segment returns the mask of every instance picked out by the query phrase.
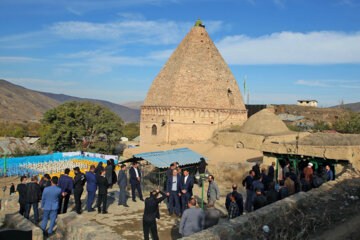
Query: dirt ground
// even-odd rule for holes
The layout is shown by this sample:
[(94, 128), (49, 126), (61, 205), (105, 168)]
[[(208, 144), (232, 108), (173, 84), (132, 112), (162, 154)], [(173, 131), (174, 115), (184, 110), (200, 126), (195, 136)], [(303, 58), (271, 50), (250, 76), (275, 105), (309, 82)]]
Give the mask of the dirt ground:
[(236, 163), (247, 162), (248, 160), (262, 158), (262, 152), (257, 150), (236, 148), (232, 147), (228, 147), (220, 145), (216, 145), (211, 142), (202, 142), (204, 143), (184, 144), (172, 145), (168, 144), (160, 145), (149, 145), (141, 146), (136, 148), (126, 149), (124, 153), (124, 159), (130, 158), (135, 154), (140, 153), (158, 151), (163, 151), (181, 148), (189, 148), (194, 151), (200, 154), (205, 156), (211, 161), (207, 162), (211, 165), (226, 163)]

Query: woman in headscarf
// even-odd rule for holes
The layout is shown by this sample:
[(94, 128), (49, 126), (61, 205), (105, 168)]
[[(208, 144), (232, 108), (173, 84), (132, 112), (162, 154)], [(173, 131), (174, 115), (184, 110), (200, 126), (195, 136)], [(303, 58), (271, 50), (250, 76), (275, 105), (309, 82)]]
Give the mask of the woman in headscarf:
[(99, 163), (94, 172), (96, 175), (100, 175), (102, 169), (104, 169), (103, 164), (103, 162), (99, 162)]

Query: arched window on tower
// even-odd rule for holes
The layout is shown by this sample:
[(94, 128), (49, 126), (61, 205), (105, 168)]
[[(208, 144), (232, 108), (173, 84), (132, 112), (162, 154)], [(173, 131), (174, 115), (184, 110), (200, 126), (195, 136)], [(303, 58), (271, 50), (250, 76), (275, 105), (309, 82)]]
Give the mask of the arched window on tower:
[(157, 135), (157, 127), (154, 123), (154, 125), (152, 125), (152, 135)]

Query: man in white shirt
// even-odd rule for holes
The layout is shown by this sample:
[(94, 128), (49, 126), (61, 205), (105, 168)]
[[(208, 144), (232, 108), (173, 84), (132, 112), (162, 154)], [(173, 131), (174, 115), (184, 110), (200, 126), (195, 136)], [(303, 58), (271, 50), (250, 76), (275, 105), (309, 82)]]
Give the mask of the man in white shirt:
[(143, 198), (140, 184), (141, 178), (141, 172), (138, 168), (138, 163), (136, 162), (134, 162), (132, 167), (131, 167), (129, 171), (130, 175), (130, 181), (132, 192), (132, 199), (135, 203), (136, 202), (135, 189), (139, 190), (138, 191), (139, 197), (141, 201), (144, 201)]
[(181, 178), (180, 186), (181, 192), (181, 203), (182, 211), (183, 213), (186, 207), (187, 209), (187, 205), (193, 194), (192, 191), (194, 183), (194, 181), (193, 177), (189, 175), (189, 171), (185, 169), (183, 171), (183, 175)]
[(175, 168), (173, 171), (173, 175), (168, 177), (166, 186), (167, 192), (167, 194), (166, 194), (169, 198), (169, 213), (170, 217), (173, 213), (174, 211), (174, 204), (175, 206), (175, 212), (178, 217), (180, 213), (180, 195), (181, 197), (180, 189), (181, 179), (179, 175), (178, 177), (177, 171)]

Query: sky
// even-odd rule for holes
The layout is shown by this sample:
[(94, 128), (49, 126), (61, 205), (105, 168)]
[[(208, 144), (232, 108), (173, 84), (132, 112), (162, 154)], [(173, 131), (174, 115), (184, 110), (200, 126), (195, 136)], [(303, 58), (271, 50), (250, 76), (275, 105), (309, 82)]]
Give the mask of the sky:
[[(322, 107), (336, 105), (343, 101), (347, 103), (360, 102), (360, 1), (354, 0), (177, 0), (0, 0), (0, 78), (30, 89), (36, 90), (111, 101), (116, 103), (144, 100), (152, 82), (176, 47), (190, 30), (199, 17), (209, 34), (233, 73), (243, 95), (244, 93), (243, 82), (246, 75), (250, 104), (296, 104), (297, 99), (316, 99)], [(243, 96), (246, 103), (248, 98)]]

